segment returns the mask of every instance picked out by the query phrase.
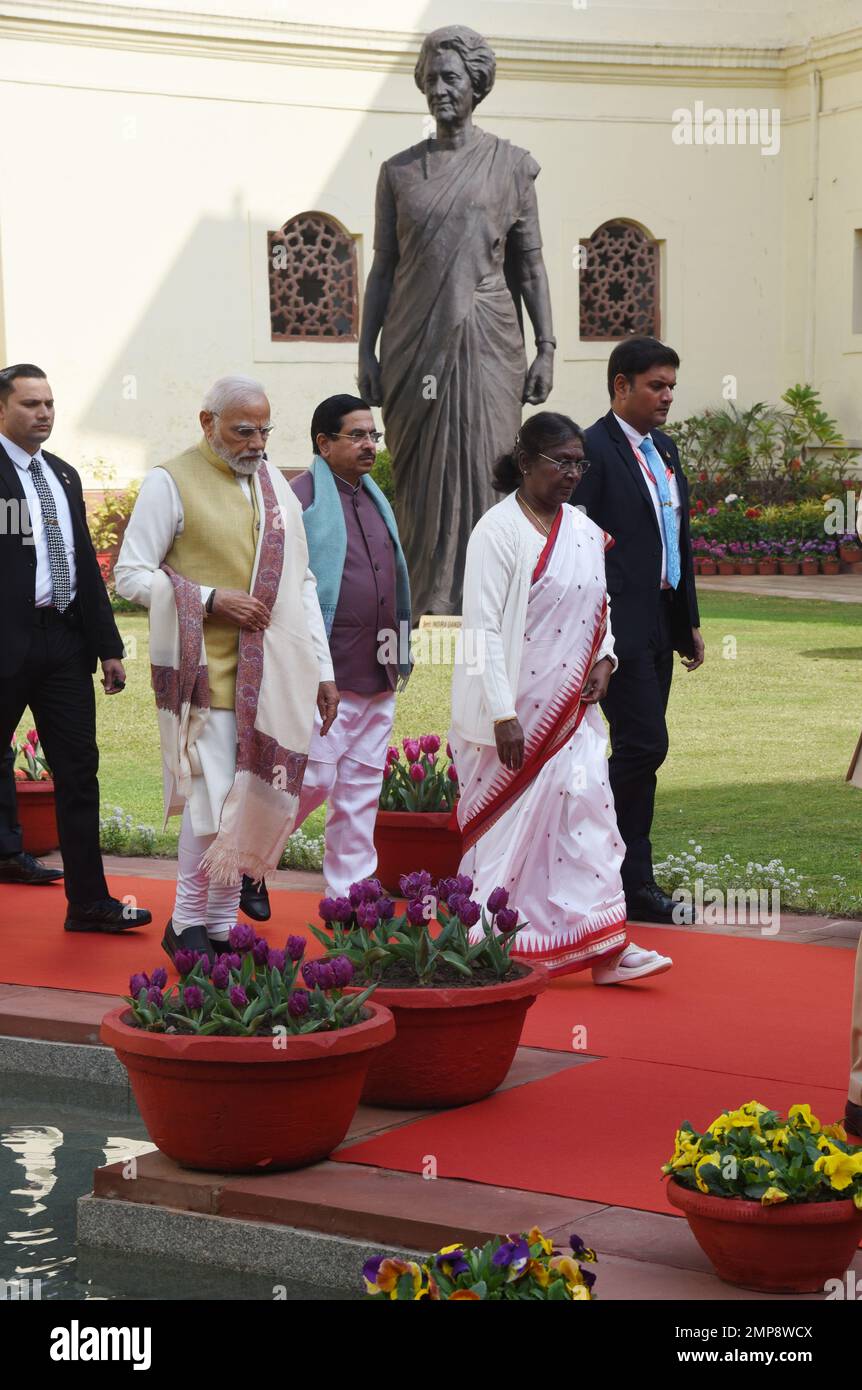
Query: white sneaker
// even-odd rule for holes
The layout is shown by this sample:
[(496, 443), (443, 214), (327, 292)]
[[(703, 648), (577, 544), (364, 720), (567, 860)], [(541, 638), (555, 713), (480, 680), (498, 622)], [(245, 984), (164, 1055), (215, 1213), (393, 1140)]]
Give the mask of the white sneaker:
[(603, 985), (619, 984), (663, 973), (670, 969), (673, 963), (671, 958), (639, 947), (630, 942), (622, 952), (608, 961), (595, 963), (592, 968), (593, 983)]

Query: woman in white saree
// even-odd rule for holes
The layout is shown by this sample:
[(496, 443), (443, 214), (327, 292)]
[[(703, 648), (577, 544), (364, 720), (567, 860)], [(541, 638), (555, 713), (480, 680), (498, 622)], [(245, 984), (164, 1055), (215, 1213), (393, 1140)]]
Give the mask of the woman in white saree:
[(671, 959), (629, 944), (620, 867), (624, 853), (608, 779), (605, 728), (597, 707), (616, 666), (605, 583), (604, 552), (614, 541), (567, 500), (586, 468), (583, 433), (567, 416), (541, 411), (522, 426), (514, 450), (495, 465), (494, 487), (509, 494), (482, 517), (472, 532), (466, 556), (461, 653), (454, 667), (450, 742), (462, 789), (457, 812), (465, 843), (460, 872), (473, 878), (477, 898), (483, 902), (495, 886), (502, 885), (521, 914), (515, 955), (546, 963), (554, 975), (592, 968), (595, 983), (620, 983), (670, 969)]

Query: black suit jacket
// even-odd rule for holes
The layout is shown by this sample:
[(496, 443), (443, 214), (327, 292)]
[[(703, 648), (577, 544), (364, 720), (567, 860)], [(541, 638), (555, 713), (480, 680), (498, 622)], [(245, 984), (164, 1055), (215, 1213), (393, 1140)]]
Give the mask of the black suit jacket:
[[(572, 504), (583, 508), (591, 519), (614, 538), (615, 545), (606, 551), (607, 586), (611, 601), (611, 623), (618, 657), (622, 659), (644, 651), (654, 630), (660, 599), (662, 547), (658, 521), (643, 470), (612, 411), (585, 431), (587, 457), (592, 464), (571, 496)], [(680, 546), (681, 578), (672, 600), (671, 619), (674, 648), (687, 656), (693, 654), (691, 630), (700, 625), (695, 587), (689, 521), (689, 490), (674, 441), (660, 430), (653, 430), (650, 435), (661, 456), (673, 467), (679, 489), (681, 505)]]
[[(0, 678), (13, 676), (19, 671), (28, 654), (35, 617), (36, 550), (14, 522), (26, 497), (16, 467), (4, 449), (0, 446), (0, 589)], [(80, 478), (75, 469), (59, 458), (43, 450), (41, 455), (61, 482), (69, 503), (75, 544), (76, 596), (90, 670), (95, 671), (98, 660), (123, 657), (123, 647), (87, 526), (85, 505)]]

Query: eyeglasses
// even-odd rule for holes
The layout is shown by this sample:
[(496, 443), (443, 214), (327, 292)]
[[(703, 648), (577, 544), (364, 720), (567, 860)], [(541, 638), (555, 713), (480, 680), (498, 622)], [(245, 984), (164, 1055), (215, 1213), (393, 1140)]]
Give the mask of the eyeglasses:
[[(256, 434), (260, 434), (265, 444), (275, 427), (274, 425), (260, 428), (246, 425), (240, 426), (229, 426), (233, 433), (244, 441), (250, 441)], [(220, 416), (221, 412), (212, 412), (214, 418)]]
[(559, 474), (576, 473), (581, 476), (590, 468), (590, 460), (585, 458), (581, 460), (565, 460), (561, 461), (553, 459), (540, 453), (536, 456), (550, 462)]
[(348, 433), (332, 432), (330, 438), (341, 437), (349, 439), (355, 444), (359, 444), (367, 439), (375, 445), (383, 438), (383, 434), (376, 430), (365, 431), (361, 430), (355, 430)]

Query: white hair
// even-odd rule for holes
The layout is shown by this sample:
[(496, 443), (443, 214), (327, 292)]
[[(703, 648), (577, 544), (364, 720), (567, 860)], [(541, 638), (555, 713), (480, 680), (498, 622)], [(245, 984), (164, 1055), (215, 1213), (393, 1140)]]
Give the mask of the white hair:
[(240, 404), (256, 396), (266, 396), (266, 391), (262, 383), (248, 376), (242, 375), (231, 375), (222, 377), (215, 381), (206, 394), (201, 407), (202, 411), (213, 414), (220, 414), (232, 406)]

